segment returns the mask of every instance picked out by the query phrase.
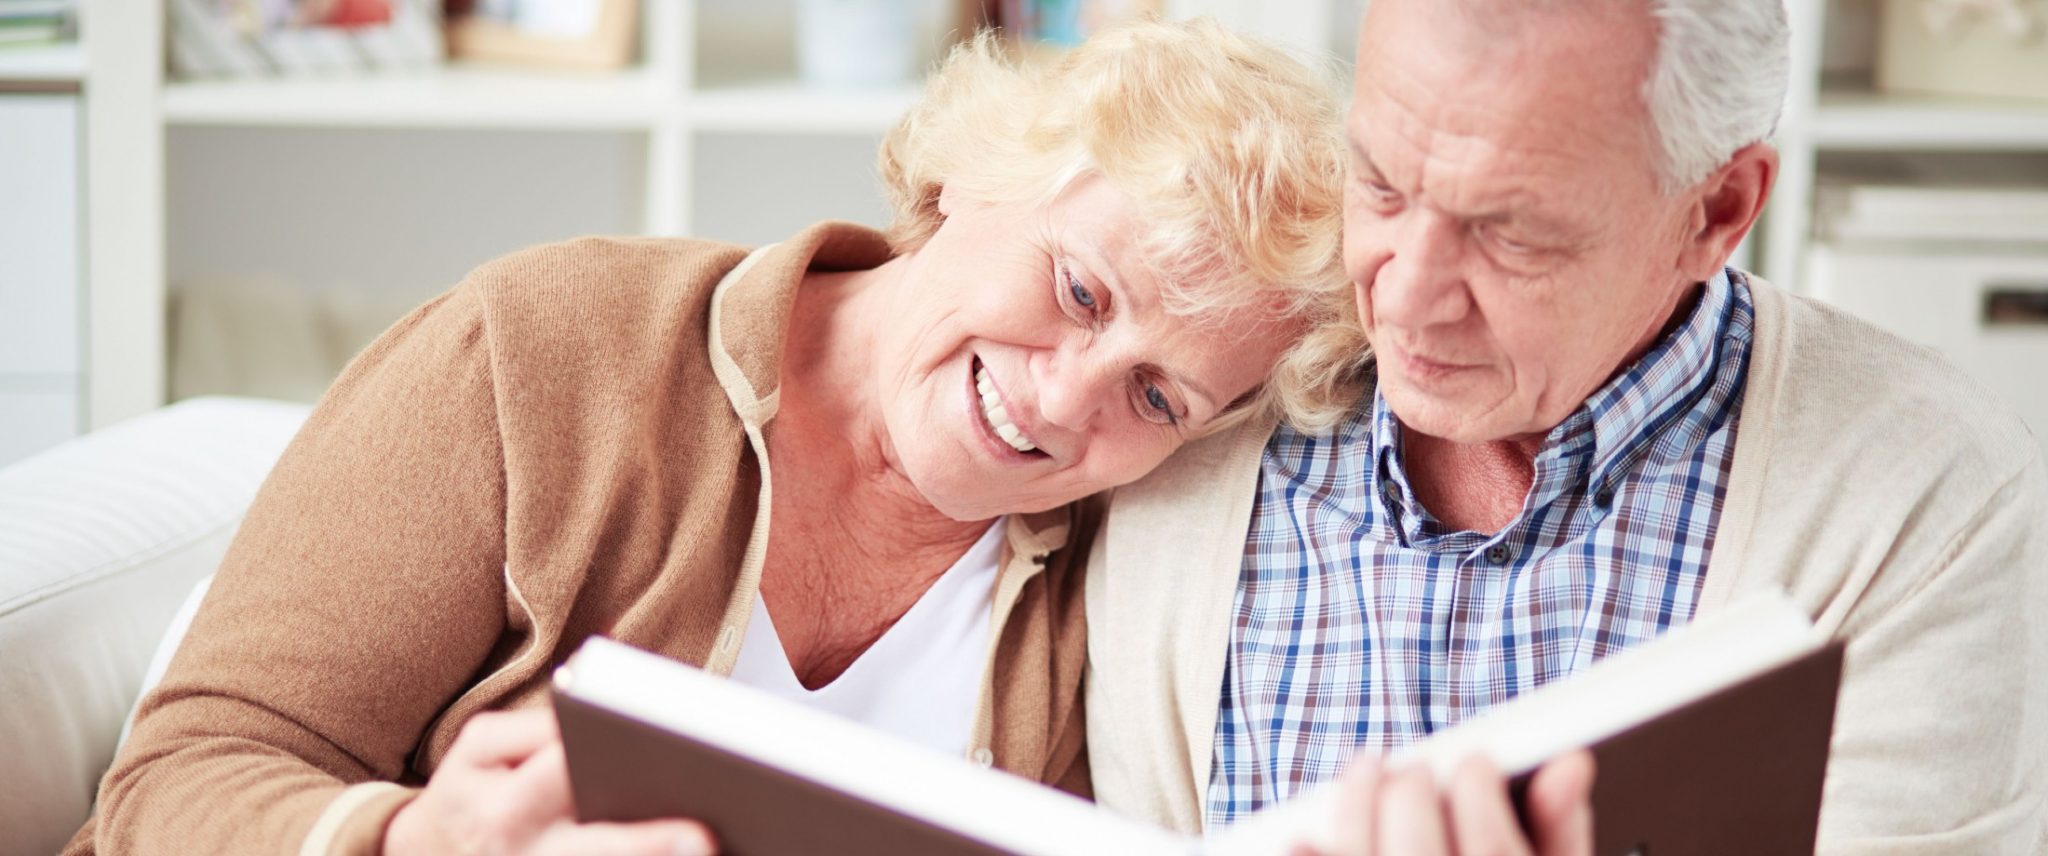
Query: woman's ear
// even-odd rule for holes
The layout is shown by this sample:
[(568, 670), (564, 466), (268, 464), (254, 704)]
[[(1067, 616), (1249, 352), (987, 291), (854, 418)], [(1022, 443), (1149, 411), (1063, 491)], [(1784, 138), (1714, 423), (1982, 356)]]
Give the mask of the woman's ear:
[(937, 210), (943, 217), (950, 217), (955, 211), (961, 201), (953, 185), (940, 185), (937, 202)]

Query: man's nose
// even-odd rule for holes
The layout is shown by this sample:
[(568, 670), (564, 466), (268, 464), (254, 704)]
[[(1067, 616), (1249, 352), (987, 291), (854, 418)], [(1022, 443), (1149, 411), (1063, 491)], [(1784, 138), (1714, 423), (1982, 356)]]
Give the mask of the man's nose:
[(1373, 322), (1414, 329), (1459, 321), (1470, 309), (1470, 299), (1461, 271), (1465, 244), (1463, 225), (1454, 220), (1426, 209), (1409, 211), (1385, 229), (1390, 239), (1390, 254), (1369, 283)]

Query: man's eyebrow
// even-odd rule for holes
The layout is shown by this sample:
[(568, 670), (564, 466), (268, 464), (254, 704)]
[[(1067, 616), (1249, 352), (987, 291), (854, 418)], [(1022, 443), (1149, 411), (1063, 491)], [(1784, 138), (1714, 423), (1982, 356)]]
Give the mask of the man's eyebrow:
[(1375, 178), (1383, 179), (1384, 175), (1378, 168), (1371, 155), (1360, 141), (1347, 135), (1347, 147), (1351, 153), (1355, 165), (1363, 171)]

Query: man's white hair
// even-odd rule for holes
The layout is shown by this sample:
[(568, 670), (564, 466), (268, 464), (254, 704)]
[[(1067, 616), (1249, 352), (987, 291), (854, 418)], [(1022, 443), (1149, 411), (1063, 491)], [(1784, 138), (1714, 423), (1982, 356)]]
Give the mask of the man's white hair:
[(1776, 129), (1789, 85), (1789, 33), (1784, 0), (1646, 0), (1660, 27), (1654, 63), (1643, 93), (1661, 155), (1659, 174), (1665, 190), (1672, 193), (1701, 181), (1745, 146), (1767, 139)]

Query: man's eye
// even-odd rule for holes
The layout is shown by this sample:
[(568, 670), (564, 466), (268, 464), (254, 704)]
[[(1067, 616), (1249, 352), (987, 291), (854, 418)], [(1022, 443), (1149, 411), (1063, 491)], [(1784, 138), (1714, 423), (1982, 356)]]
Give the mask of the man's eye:
[(1540, 248), (1536, 245), (1498, 231), (1489, 233), (1495, 245), (1510, 253), (1526, 255), (1538, 252)]
[(1382, 181), (1369, 178), (1363, 178), (1351, 183), (1358, 195), (1351, 197), (1347, 192), (1347, 198), (1356, 198), (1359, 204), (1371, 210), (1383, 213), (1392, 213), (1398, 210), (1403, 203), (1400, 193), (1394, 188)]
[(1085, 308), (1094, 308), (1097, 301), (1091, 291), (1082, 285), (1078, 279), (1070, 271), (1067, 275), (1067, 282), (1071, 297), (1081, 306)]

